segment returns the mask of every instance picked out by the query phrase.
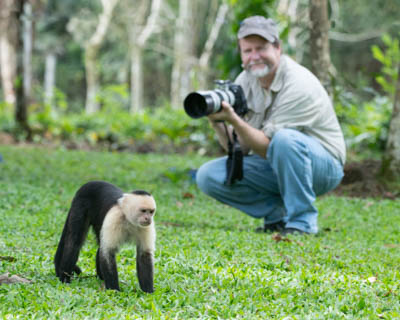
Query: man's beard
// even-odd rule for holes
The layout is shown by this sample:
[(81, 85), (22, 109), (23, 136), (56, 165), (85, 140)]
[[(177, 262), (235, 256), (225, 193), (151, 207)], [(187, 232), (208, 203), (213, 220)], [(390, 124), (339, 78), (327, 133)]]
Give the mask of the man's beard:
[(260, 63), (251, 63), (245, 67), (246, 72), (251, 76), (257, 78), (261, 78), (266, 76), (270, 71), (270, 67), (265, 63), (262, 64), (264, 64), (263, 68), (259, 68), (253, 69), (252, 66)]

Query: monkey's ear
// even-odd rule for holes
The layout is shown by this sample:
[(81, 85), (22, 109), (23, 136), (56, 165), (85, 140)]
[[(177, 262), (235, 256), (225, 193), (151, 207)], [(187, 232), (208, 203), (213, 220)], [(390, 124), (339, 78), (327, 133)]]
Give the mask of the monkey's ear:
[(124, 193), (122, 197), (120, 197), (117, 201), (119, 206), (121, 207), (123, 204), (124, 200), (127, 195), (127, 194)]

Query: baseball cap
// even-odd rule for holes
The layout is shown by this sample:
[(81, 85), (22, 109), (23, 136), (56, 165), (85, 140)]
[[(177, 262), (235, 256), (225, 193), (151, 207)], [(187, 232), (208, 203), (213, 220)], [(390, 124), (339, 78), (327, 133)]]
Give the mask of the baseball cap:
[(241, 22), (237, 37), (240, 39), (250, 35), (256, 35), (260, 36), (270, 42), (273, 43), (279, 39), (279, 35), (277, 27), (275, 21), (269, 18), (268, 19), (262, 16), (252, 16), (245, 19)]

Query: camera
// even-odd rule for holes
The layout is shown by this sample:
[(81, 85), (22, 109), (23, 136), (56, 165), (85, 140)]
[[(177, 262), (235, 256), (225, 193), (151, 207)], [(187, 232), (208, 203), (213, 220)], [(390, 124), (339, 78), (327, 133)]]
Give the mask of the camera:
[(196, 91), (188, 94), (184, 101), (184, 108), (186, 113), (193, 118), (198, 118), (221, 111), (221, 101), (227, 101), (238, 115), (242, 116), (248, 111), (247, 104), (243, 90), (240, 85), (235, 84), (228, 80), (218, 80), (214, 82), (217, 84), (217, 88), (213, 90), (203, 91)]

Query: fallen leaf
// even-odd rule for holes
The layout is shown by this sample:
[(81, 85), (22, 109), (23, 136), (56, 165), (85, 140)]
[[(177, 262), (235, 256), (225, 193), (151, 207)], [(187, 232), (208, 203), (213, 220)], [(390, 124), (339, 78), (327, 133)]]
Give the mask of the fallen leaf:
[(272, 239), (277, 242), (283, 241), (291, 243), (289, 242), (293, 242), (290, 239), (286, 237), (282, 237), (282, 235), (278, 233), (274, 233), (272, 236)]
[(386, 297), (392, 294), (393, 293), (392, 290), (390, 290), (386, 292), (383, 296), (384, 297)]
[(384, 247), (389, 248), (396, 248), (400, 247), (400, 244), (384, 244)]
[(9, 273), (5, 273), (5, 274), (0, 275), (0, 284), (4, 284), (21, 283), (31, 283), (32, 281), (25, 279), (16, 275), (11, 275), (13, 276), (9, 277)]
[(194, 195), (191, 193), (187, 192), (183, 194), (183, 198), (186, 199), (190, 199), (194, 198)]
[(176, 205), (178, 208), (182, 208), (183, 207), (183, 203), (179, 201), (178, 202), (177, 200)]
[(279, 233), (275, 233), (272, 235), (272, 239), (276, 241), (277, 242), (282, 241), (283, 238), (282, 237)]
[(296, 244), (300, 246), (304, 246), (304, 244), (303, 243), (299, 241), (295, 241)]
[(183, 227), (184, 225), (176, 223), (165, 221), (157, 221), (158, 224), (160, 224), (168, 226), (179, 227)]
[(388, 191), (384, 193), (384, 197), (389, 199), (394, 200), (396, 199), (396, 194), (394, 194), (391, 192)]
[(375, 203), (370, 201), (366, 203), (364, 207), (364, 209), (367, 209)]

